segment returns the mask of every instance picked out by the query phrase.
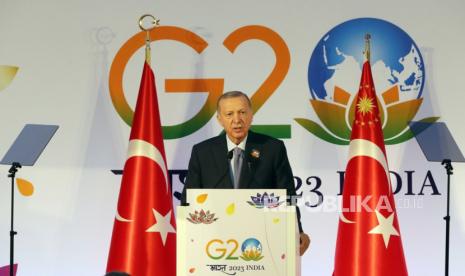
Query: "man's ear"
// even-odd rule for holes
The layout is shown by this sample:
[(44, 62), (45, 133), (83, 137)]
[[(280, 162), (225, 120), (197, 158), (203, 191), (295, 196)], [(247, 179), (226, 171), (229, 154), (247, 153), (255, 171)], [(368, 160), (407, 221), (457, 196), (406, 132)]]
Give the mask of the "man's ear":
[(222, 121), (220, 119), (220, 115), (217, 111), (216, 118), (219, 124), (223, 127), (224, 127)]

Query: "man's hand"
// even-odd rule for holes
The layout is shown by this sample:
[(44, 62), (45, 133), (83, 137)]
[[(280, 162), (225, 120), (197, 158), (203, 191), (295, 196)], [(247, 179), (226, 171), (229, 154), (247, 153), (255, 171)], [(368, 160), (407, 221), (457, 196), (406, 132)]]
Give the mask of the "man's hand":
[(310, 244), (311, 241), (309, 236), (306, 234), (302, 232), (301, 234), (300, 232), (300, 255), (302, 256), (308, 248)]

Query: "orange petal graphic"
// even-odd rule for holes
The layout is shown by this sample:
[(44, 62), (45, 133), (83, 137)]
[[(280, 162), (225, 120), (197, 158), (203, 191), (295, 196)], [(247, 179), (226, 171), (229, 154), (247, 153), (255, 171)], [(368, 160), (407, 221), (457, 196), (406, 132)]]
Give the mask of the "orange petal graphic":
[(229, 215), (233, 215), (235, 211), (235, 205), (236, 204), (232, 203), (226, 208), (226, 213)]
[(18, 178), (17, 177), (16, 182), (17, 186), (20, 193), (24, 196), (31, 196), (34, 192), (34, 187), (32, 183), (24, 179)]
[(197, 203), (202, 204), (207, 200), (208, 194), (201, 194), (199, 195), (198, 195), (196, 199)]
[(382, 97), (386, 105), (388, 105), (399, 101), (400, 99), (398, 86), (396, 85), (394, 86), (393, 86), (384, 92), (382, 93)]

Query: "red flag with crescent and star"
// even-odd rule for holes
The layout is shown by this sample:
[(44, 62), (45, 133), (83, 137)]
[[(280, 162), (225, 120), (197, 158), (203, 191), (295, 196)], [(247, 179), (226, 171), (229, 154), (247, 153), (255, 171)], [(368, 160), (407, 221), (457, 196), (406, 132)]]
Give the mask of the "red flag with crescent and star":
[(133, 276), (176, 276), (176, 254), (175, 215), (173, 209), (171, 188), (169, 184), (160, 118), (153, 71), (146, 61), (144, 67), (129, 142), (127, 159), (124, 168), (117, 209), (107, 266), (107, 272), (125, 272)]
[(398, 219), (389, 174), (379, 109), (369, 59), (369, 36), (367, 36), (365, 56), (359, 90), (356, 99), (355, 115), (352, 130), (342, 198), (342, 209), (340, 215), (335, 257), (334, 276), (401, 276), (408, 275), (402, 244)]

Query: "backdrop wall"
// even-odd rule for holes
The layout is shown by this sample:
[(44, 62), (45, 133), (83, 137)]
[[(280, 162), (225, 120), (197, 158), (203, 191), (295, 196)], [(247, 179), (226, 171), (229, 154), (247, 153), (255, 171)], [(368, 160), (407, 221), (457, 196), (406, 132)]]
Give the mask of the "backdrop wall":
[[(56, 124), (61, 127), (35, 166), (22, 168), (18, 176), (34, 183), (35, 191), (31, 197), (16, 197), (16, 259), (19, 264), (19, 275), (104, 275), (121, 177), (109, 172), (123, 167), (130, 128), (124, 119), (131, 114), (124, 110), (122, 96), (133, 109), (137, 95), (144, 57), (142, 45), (135, 53), (117, 60), (117, 53), (129, 48), (126, 43), (139, 32), (137, 21), (142, 14), (150, 13), (160, 17), (164, 33), (170, 38), (152, 42), (152, 64), (155, 72), (162, 122), (165, 127), (167, 161), (169, 170), (186, 170), (192, 145), (221, 131), (213, 114), (199, 112), (209, 98), (229, 90), (241, 90), (254, 97), (254, 103), (262, 107), (255, 113), (254, 122), (270, 132), (270, 125), (281, 125), (274, 134), (283, 138), (302, 198), (302, 206), (304, 230), (312, 236), (311, 248), (302, 259), (303, 275), (332, 275), (338, 218), (335, 205), (340, 189), (340, 179), (347, 163), (348, 147), (335, 128), (328, 127), (324, 118), (336, 106), (347, 107), (334, 102), (333, 89), (337, 85), (345, 90), (350, 104), (360, 79), (360, 62), (364, 41), (345, 21), (360, 18), (373, 18), (364, 23), (369, 30), (380, 20), (397, 27), (411, 37), (422, 60), (409, 65), (408, 52), (392, 57), (391, 64), (382, 58), (379, 48), (393, 53), (401, 47), (396, 40), (375, 40), (384, 28), (373, 29), (373, 72), (379, 96), (393, 86), (400, 88), (399, 102), (419, 100), (401, 110), (417, 120), (434, 117), (447, 124), (459, 146), (465, 149), (465, 131), (461, 114), (465, 100), (463, 89), (464, 44), (465, 3), (459, 0), (435, 1), (263, 1), (120, 1), (44, 1), (2, 0), (0, 4), (0, 65), (15, 66), (19, 69), (9, 85), (0, 90), (0, 155), (4, 154), (26, 123)], [(444, 264), (445, 171), (440, 164), (427, 162), (414, 138), (401, 140), (386, 147), (393, 185), (399, 189), (396, 198), (405, 255), (410, 275), (442, 275)], [(456, 163), (452, 183), (451, 275), (458, 275), (464, 270), (465, 212), (464, 194), (465, 166)], [(7, 166), (0, 166), (0, 267), (8, 263), (9, 200), (10, 192)], [(199, 82), (221, 85), (207, 93), (178, 92), (183, 90), (179, 81), (172, 79), (189, 79), (188, 88)], [(319, 136), (304, 126), (311, 121), (320, 126), (329, 136)], [(309, 60), (325, 48), (318, 64), (326, 66), (323, 70), (314, 70)], [(173, 174), (174, 191), (183, 189), (178, 174)], [(311, 104), (310, 100), (331, 103), (321, 110)], [(344, 52), (348, 43), (354, 43), (353, 53)], [(408, 68), (417, 74), (402, 77)], [(389, 104), (383, 103), (389, 122)], [(124, 60), (128, 61), (127, 66), (118, 71)], [(122, 76), (122, 83), (110, 79)], [(353, 37), (345, 41), (342, 34)], [(327, 94), (317, 90), (319, 84)], [(186, 123), (192, 117), (199, 121)], [(312, 76), (320, 81), (309, 82)]]

